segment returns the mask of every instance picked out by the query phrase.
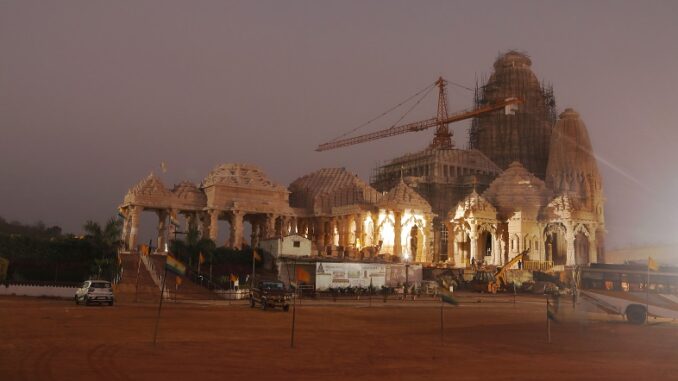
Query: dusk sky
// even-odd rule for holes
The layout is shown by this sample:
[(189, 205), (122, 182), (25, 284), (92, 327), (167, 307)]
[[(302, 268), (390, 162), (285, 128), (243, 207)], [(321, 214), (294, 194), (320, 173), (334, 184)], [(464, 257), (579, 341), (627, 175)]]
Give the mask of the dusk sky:
[[(198, 183), (217, 165), (228, 162), (256, 163), (274, 180), (286, 186), (296, 178), (322, 167), (345, 167), (367, 180), (375, 163), (426, 147), (434, 131), (425, 131), (322, 153), (314, 152), (315, 146), (358, 126), (441, 77), (473, 88), (477, 79), (490, 74), (496, 55), (512, 48), (530, 54), (537, 77), (553, 85), (559, 112), (570, 106), (579, 112), (588, 128), (605, 185), (608, 247), (648, 243), (678, 243), (678, 175), (678, 1), (463, 1), (45, 1), (0, 1), (0, 216), (10, 220), (61, 225), (67, 232), (80, 233), (85, 219), (103, 221), (114, 215), (128, 188), (153, 171), (161, 176), (167, 188), (184, 178)], [(449, 111), (472, 107), (471, 91), (449, 86)], [(405, 122), (435, 116), (435, 93)], [(466, 148), (468, 123), (452, 124), (457, 147)], [(395, 118), (375, 124), (370, 130), (388, 128)], [(167, 174), (159, 168), (166, 161)]]

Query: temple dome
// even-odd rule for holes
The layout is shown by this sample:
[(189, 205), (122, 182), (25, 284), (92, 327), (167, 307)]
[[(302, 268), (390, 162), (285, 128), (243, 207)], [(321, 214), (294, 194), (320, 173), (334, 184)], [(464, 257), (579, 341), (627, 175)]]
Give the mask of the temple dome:
[(431, 206), (425, 199), (409, 186), (402, 179), (389, 191), (382, 196), (376, 205), (381, 208), (396, 210), (413, 209), (431, 213)]
[(127, 196), (169, 196), (170, 193), (159, 178), (155, 174), (151, 172), (148, 176), (128, 190)]
[(546, 185), (557, 194), (568, 194), (576, 204), (587, 206), (590, 210), (594, 198), (602, 198), (602, 183), (596, 160), (594, 156), (587, 129), (579, 114), (571, 108), (567, 108), (560, 116), (554, 127), (550, 144), (550, 152), (546, 175)]
[(205, 204), (207, 199), (205, 194), (193, 183), (189, 181), (183, 181), (178, 184), (176, 184), (172, 190), (172, 194), (178, 199), (185, 202), (200, 204)]
[(482, 196), (496, 207), (500, 215), (504, 218), (510, 218), (514, 212), (522, 212), (525, 217), (536, 219), (539, 211), (546, 203), (549, 196), (549, 192), (544, 182), (535, 176), (526, 169), (518, 162), (512, 162), (504, 172), (492, 182)]
[(532, 62), (528, 55), (514, 50), (511, 50), (499, 56), (495, 62), (494, 65), (495, 70), (499, 70), (503, 68), (526, 67), (528, 68), (531, 67)]
[(473, 216), (473, 217), (496, 218), (497, 210), (493, 205), (482, 196), (477, 193), (475, 189), (461, 201), (458, 204), (453, 216), (450, 216), (454, 219), (467, 218)]
[(307, 175), (300, 177), (289, 185), (290, 197), (290, 206), (298, 208), (302, 208), (320, 213), (330, 213), (333, 207), (361, 204), (371, 204), (377, 201), (378, 192), (368, 184), (363, 181), (356, 175), (343, 168), (323, 168)]
[(259, 167), (250, 164), (228, 163), (217, 167), (208, 174), (203, 181), (202, 187), (206, 188), (212, 186), (225, 186), (251, 188), (256, 188), (270, 190), (285, 190), (284, 187), (271, 181)]

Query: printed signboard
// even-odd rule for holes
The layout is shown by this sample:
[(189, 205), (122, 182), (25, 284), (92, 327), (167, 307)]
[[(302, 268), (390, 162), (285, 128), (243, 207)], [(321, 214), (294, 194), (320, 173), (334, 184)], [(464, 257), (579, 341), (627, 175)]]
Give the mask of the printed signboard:
[(316, 289), (322, 291), (332, 288), (361, 287), (366, 288), (371, 285), (379, 290), (385, 283), (386, 269), (386, 265), (382, 264), (345, 263), (320, 262), (316, 264)]

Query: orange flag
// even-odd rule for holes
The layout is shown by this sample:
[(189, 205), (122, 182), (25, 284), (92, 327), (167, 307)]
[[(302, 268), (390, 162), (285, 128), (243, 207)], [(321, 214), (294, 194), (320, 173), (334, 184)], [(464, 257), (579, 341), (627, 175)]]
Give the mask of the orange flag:
[(179, 286), (181, 285), (183, 281), (181, 277), (177, 275), (176, 278), (176, 285)]
[(199, 262), (200, 264), (204, 264), (205, 262), (205, 258), (202, 253), (201, 251), (199, 254)]

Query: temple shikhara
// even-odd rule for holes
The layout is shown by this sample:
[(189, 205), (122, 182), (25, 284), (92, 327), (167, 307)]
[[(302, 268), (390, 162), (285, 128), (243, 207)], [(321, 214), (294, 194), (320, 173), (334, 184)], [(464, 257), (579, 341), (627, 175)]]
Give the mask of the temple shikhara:
[[(388, 261), (468, 267), (474, 261), (501, 266), (525, 250), (529, 250), (529, 260), (541, 268), (604, 262), (604, 241), (605, 231), (603, 186), (585, 123), (575, 110), (568, 108), (558, 114), (552, 89), (538, 80), (531, 68), (532, 62), (526, 54), (510, 50), (496, 59), (493, 73), (475, 90), (475, 111), (458, 116), (447, 114), (443, 79), (436, 82), (440, 89), (438, 116), (419, 125), (410, 124), (407, 132), (437, 126), (435, 140), (423, 150), (392, 159), (374, 169), (371, 179), (367, 181), (343, 168), (322, 168), (298, 178), (287, 187), (270, 180), (263, 169), (251, 164), (229, 163), (217, 166), (198, 185), (185, 180), (169, 189), (157, 175), (151, 174), (129, 189), (119, 209), (124, 218), (123, 239), (126, 249), (134, 249), (139, 243), (140, 214), (147, 211), (157, 215), (157, 248), (161, 252), (177, 230), (196, 229), (219, 244), (235, 248), (257, 247), (262, 240), (292, 234), (307, 237), (311, 242), (311, 256), (345, 258), (357, 261), (379, 258)], [(468, 149), (456, 148), (446, 124), (472, 116)], [(361, 142), (360, 137), (321, 146), (321, 150)], [(506, 99), (516, 99), (520, 106), (505, 113)], [(389, 136), (400, 132), (389, 128)], [(370, 134), (365, 141), (378, 135)]]

